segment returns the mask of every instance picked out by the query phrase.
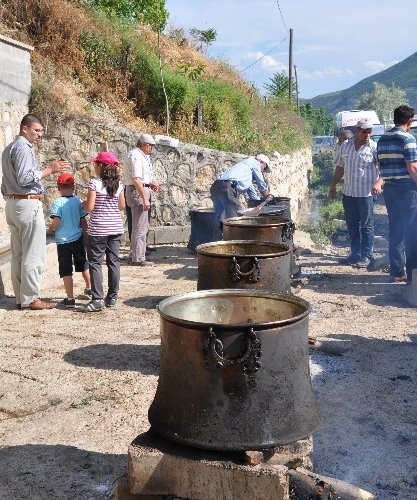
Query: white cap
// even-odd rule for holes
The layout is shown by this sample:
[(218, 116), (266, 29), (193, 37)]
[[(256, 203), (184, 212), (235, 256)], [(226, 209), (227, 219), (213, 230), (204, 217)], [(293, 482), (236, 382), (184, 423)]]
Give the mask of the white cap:
[(267, 172), (271, 172), (270, 165), (270, 161), (269, 157), (264, 154), (258, 154), (255, 158), (256, 160), (264, 162), (266, 165), (265, 171)]
[(357, 123), (356, 128), (367, 129), (371, 129), (373, 128), (373, 124), (372, 121), (368, 120), (359, 120)]
[(147, 144), (155, 145), (156, 143), (152, 135), (144, 133), (140, 133), (138, 137), (138, 141)]

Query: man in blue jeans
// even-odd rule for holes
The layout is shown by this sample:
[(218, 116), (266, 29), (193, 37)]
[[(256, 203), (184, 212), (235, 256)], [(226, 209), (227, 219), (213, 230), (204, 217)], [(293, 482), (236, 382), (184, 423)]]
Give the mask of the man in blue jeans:
[(393, 281), (411, 283), (413, 269), (417, 269), (417, 160), (416, 138), (409, 131), (414, 115), (414, 109), (407, 105), (401, 105), (394, 110), (394, 122), (395, 126), (381, 137), (378, 143), (377, 154), (380, 168), (381, 180), (377, 183), (377, 187), (383, 184), (383, 190), (389, 221), (389, 248), (390, 274)]
[(371, 262), (374, 243), (374, 202), (373, 195), (381, 193), (381, 187), (376, 185), (379, 176), (376, 157), (376, 143), (370, 139), (373, 126), (372, 122), (361, 120), (356, 124), (356, 134), (341, 145), (340, 152), (335, 159), (336, 166), (332, 181), (329, 188), (329, 197), (336, 198), (336, 185), (344, 176), (343, 197), (343, 205), (347, 227), (351, 241), (351, 254), (346, 258), (341, 260), (340, 264), (351, 265), (358, 268), (367, 268)]

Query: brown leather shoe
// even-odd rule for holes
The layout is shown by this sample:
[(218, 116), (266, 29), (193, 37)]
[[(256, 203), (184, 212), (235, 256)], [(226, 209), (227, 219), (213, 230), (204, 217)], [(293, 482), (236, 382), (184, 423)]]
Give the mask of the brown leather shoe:
[(32, 310), (41, 310), (45, 309), (54, 308), (56, 307), (56, 304), (46, 302), (41, 300), (42, 299), (38, 299), (33, 301), (29, 304), (28, 308)]

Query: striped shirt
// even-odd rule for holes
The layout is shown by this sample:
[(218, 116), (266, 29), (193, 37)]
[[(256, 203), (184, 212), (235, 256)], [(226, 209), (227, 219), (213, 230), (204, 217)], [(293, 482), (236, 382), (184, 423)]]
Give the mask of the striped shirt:
[(103, 186), (103, 181), (99, 178), (91, 180), (88, 185), (88, 189), (96, 192), (96, 198), (93, 210), (91, 212), (88, 227), (88, 234), (92, 236), (106, 236), (123, 234), (124, 228), (122, 217), (118, 206), (119, 196), (124, 188), (123, 184), (120, 182), (114, 197), (110, 198), (107, 194), (106, 190)]
[(371, 196), (371, 189), (379, 176), (376, 157), (376, 144), (372, 139), (364, 144), (356, 151), (355, 148), (355, 136), (341, 144), (338, 166), (344, 168), (344, 180), (343, 195), (354, 197), (366, 197)]
[(411, 179), (407, 168), (407, 162), (417, 162), (416, 140), (413, 135), (405, 131), (399, 127), (395, 127), (383, 135), (378, 142), (377, 150), (377, 154), (381, 176), (384, 179), (400, 179), (402, 178)]

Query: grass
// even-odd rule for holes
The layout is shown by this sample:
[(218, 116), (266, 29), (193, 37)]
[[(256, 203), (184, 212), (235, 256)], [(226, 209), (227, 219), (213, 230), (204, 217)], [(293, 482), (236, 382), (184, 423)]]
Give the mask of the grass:
[[(138, 130), (165, 134), (167, 125), (166, 104), (160, 76), (159, 49), (162, 57), (162, 71), (169, 103), (170, 127), (168, 133), (188, 142), (216, 149), (251, 154), (261, 151), (271, 154), (274, 150), (286, 155), (307, 146), (311, 143), (309, 126), (288, 102), (270, 99), (266, 100), (226, 62), (208, 58), (193, 46), (192, 41), (182, 32), (168, 31), (159, 38), (149, 27), (107, 16), (97, 8), (87, 7), (88, 3), (82, 0), (25, 0), (23, 9), (21, 0), (3, 0), (0, 4), (0, 32), (19, 25), (21, 29), (15, 34), (17, 38), (38, 48), (33, 55), (33, 83), (30, 110), (43, 116), (45, 120), (74, 115), (87, 115), (95, 110), (93, 103), (104, 103), (114, 112), (110, 116), (119, 124)], [(203, 103), (203, 130), (197, 129), (196, 108), (199, 97)]]
[(331, 152), (324, 152), (313, 155), (313, 180), (312, 185), (314, 188), (315, 195), (319, 202), (319, 222), (304, 223), (297, 225), (300, 229), (309, 233), (313, 242), (320, 248), (332, 242), (332, 237), (339, 225), (337, 221), (344, 218), (344, 212), (342, 204), (342, 197), (340, 191), (336, 199), (329, 198), (327, 194), (329, 185), (333, 175), (334, 167)]
[(89, 394), (78, 402), (76, 403), (74, 402), (70, 404), (69, 408), (71, 409), (75, 409), (90, 405), (93, 401), (104, 402), (107, 398), (100, 396), (99, 396), (94, 392), (98, 389), (93, 387), (91, 388), (85, 388), (84, 390), (89, 393)]

